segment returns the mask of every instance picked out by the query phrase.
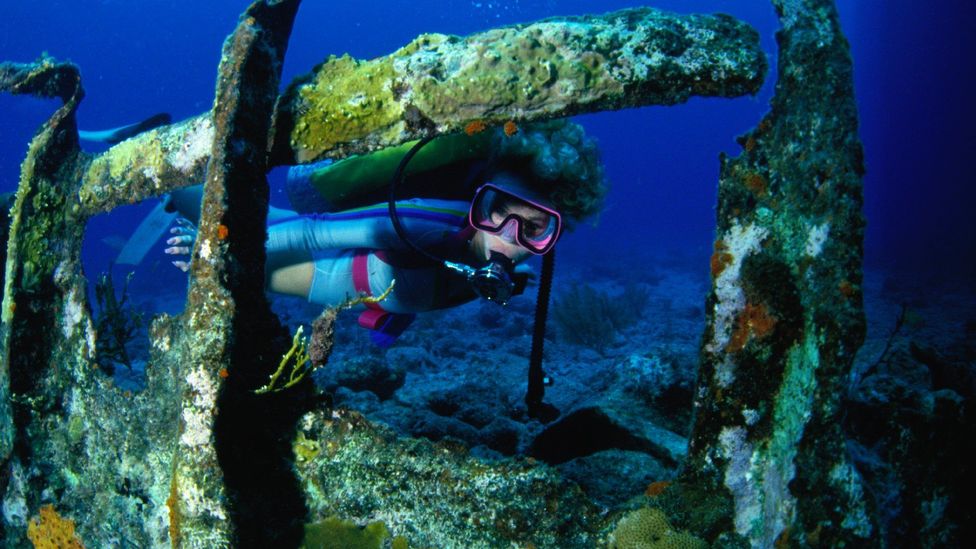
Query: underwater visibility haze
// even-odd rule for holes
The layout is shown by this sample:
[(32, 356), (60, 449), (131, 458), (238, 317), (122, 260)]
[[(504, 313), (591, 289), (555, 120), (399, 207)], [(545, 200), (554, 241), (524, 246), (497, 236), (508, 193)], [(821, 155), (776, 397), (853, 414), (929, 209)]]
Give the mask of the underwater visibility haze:
[[(652, 2), (559, 0), (302, 2), (55, 0), (0, 5), (0, 189), (12, 210), (3, 219), (7, 262), (0, 347), (0, 546), (124, 547), (964, 547), (972, 538), (973, 403), (976, 396), (976, 188), (967, 161), (976, 142), (973, 8), (962, 2), (823, 0), (664, 0)], [(265, 291), (265, 217), (270, 203), (272, 264), (275, 228), (294, 219), (281, 210), (328, 216), (294, 200), (292, 164), (354, 156), (379, 166), (375, 151), (434, 134), (435, 129), (455, 136), (435, 139), (411, 161), (458, 189), (468, 178), (435, 163), (447, 143), (492, 142), (491, 162), (513, 150), (551, 147), (577, 200), (517, 196), (519, 207), (562, 209), (563, 233), (549, 258), (528, 256), (528, 287), (503, 305), (482, 298), (432, 311), (396, 310), (383, 337), (363, 327), (374, 305), (329, 303)], [(176, 267), (159, 230), (137, 243), (149, 251), (136, 265), (116, 264), (119, 251), (170, 193), (206, 179), (189, 273)], [(379, 207), (354, 214), (387, 220), (387, 182), (406, 149), (401, 147), (379, 177), (363, 168), (350, 179)], [(117, 144), (73, 138), (78, 132), (131, 124), (167, 112), (173, 121)], [(578, 189), (602, 178), (607, 186), (602, 200)]]

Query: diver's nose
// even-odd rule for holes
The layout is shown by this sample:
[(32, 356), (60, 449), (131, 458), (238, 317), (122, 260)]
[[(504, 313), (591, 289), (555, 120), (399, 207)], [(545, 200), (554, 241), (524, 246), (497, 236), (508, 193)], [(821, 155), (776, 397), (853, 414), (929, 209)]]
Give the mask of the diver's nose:
[(518, 221), (513, 218), (504, 224), (498, 234), (503, 239), (511, 243), (515, 243), (518, 229)]

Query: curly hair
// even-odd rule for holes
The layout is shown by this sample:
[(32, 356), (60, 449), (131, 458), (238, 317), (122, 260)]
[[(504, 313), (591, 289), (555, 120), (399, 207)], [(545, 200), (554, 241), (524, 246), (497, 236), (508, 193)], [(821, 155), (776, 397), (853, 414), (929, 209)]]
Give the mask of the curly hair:
[(565, 118), (523, 125), (516, 134), (510, 136), (501, 128), (496, 130), (496, 157), (491, 171), (509, 171), (526, 176), (533, 188), (547, 197), (555, 208), (565, 216), (577, 221), (596, 216), (600, 212), (607, 189), (598, 147), (594, 139), (587, 136), (582, 126)]

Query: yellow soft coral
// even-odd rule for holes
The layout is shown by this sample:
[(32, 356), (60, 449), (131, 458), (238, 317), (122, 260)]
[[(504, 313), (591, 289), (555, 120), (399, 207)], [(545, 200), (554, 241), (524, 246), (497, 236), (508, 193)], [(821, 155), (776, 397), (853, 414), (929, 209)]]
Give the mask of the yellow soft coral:
[(52, 505), (45, 505), (40, 508), (39, 515), (34, 517), (29, 521), (27, 534), (35, 549), (85, 549), (75, 533), (75, 525), (73, 520), (64, 518), (59, 515)]
[[(309, 339), (302, 337), (304, 326), (299, 326), (293, 338), (291, 347), (282, 357), (278, 368), (270, 377), (266, 385), (254, 391), (257, 394), (262, 394), (283, 391), (296, 385), (304, 379), (307, 374), (321, 364), (313, 364), (309, 349)], [(334, 313), (341, 309), (348, 309), (360, 304), (377, 304), (386, 299), (392, 292), (396, 281), (392, 280), (388, 288), (379, 296), (372, 296), (362, 295), (356, 298), (348, 300), (334, 308), (328, 309), (322, 314), (333, 313), (327, 321), (331, 325), (335, 318)], [(279, 384), (279, 379), (286, 370), (290, 372), (287, 380)], [(329, 327), (327, 345), (331, 348), (331, 337), (332, 331)]]
[(620, 520), (610, 538), (610, 549), (704, 549), (708, 546), (703, 540), (687, 532), (673, 530), (663, 511), (656, 508), (644, 507), (627, 514)]

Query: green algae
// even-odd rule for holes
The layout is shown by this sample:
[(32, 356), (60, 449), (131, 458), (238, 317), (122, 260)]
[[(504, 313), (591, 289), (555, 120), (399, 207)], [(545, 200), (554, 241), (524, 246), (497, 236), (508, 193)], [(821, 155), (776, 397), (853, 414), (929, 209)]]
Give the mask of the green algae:
[(387, 427), (370, 423), (359, 413), (346, 410), (309, 412), (300, 421), (300, 437), (319, 442), (323, 450), (308, 462), (294, 468), (306, 492), (306, 502), (311, 516), (347, 516), (373, 520), (395, 518), (388, 526), (422, 547), (462, 546), (476, 548), (534, 545), (538, 547), (593, 547), (606, 520), (575, 485), (561, 478), (552, 470), (524, 460), (507, 460), (488, 464), (469, 455), (466, 449), (451, 443), (399, 438)]
[[(403, 130), (403, 107), (394, 99), (394, 73), (391, 60), (385, 58), (368, 62), (358, 61), (347, 55), (339, 57), (332, 56), (317, 68), (307, 81), (293, 83), (287, 95), (294, 97), (296, 111), (300, 113), (291, 135), (291, 147), (300, 150), (329, 150), (353, 141), (370, 132), (377, 132), (383, 140), (395, 140)], [(300, 163), (313, 159), (300, 153), (296, 158)]]
[(354, 523), (337, 517), (328, 517), (320, 521), (305, 525), (304, 529), (305, 533), (300, 549), (382, 549), (384, 542), (390, 538), (390, 532), (383, 522), (372, 522), (361, 528)]
[(89, 215), (107, 211), (119, 205), (131, 203), (202, 180), (211, 149), (214, 133), (213, 123), (209, 113), (161, 128), (150, 130), (116, 144), (107, 151), (92, 158), (84, 169), (83, 183), (78, 192), (78, 205), (81, 211)]

